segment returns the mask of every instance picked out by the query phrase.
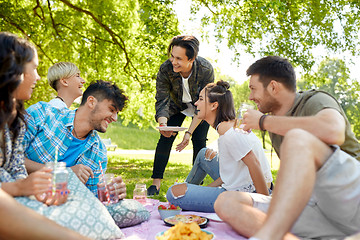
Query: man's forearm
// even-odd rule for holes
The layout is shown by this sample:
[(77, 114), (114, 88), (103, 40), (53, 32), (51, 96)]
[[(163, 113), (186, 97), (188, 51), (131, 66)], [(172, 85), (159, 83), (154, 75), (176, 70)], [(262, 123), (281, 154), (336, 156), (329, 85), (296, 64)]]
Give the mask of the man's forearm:
[(28, 173), (29, 174), (38, 170), (44, 167), (45, 165), (31, 160), (25, 157), (25, 166)]

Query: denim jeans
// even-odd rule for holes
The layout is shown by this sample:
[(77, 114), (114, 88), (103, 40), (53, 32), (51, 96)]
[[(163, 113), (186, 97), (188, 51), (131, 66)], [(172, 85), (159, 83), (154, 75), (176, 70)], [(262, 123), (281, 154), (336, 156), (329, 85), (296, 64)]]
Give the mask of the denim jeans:
[(167, 200), (172, 204), (179, 206), (184, 210), (204, 212), (208, 212), (211, 213), (215, 212), (214, 208), (214, 204), (217, 197), (223, 192), (227, 190), (221, 187), (209, 187), (196, 185), (187, 183), (182, 183), (187, 185), (187, 189), (184, 196), (174, 197), (171, 191), (173, 186), (168, 189), (166, 196)]
[(213, 180), (218, 179), (220, 175), (219, 172), (219, 164), (218, 160), (217, 155), (210, 160), (205, 159), (205, 155), (207, 148), (204, 148), (199, 151), (192, 169), (188, 175), (185, 181), (187, 186), (187, 190), (184, 196), (178, 197), (174, 197), (171, 191), (172, 187), (168, 190), (166, 195), (167, 199), (170, 203), (180, 207), (184, 210), (198, 211), (203, 212), (215, 212), (214, 207), (214, 203), (220, 193), (227, 191), (221, 187), (212, 187), (198, 186), (208, 173)]
[[(184, 184), (188, 185), (184, 196), (174, 197), (171, 190), (173, 186), (168, 189), (166, 196), (167, 200), (172, 204), (179, 206), (184, 210), (196, 211), (203, 212), (215, 212), (214, 208), (214, 204), (219, 194), (227, 190), (221, 187), (211, 187), (199, 186), (200, 182), (205, 178), (208, 173), (213, 180), (217, 180), (220, 176), (219, 171), (219, 166), (218, 155), (209, 160), (205, 158), (205, 155), (207, 148), (204, 148), (199, 151), (192, 169), (188, 175), (186, 179)], [(271, 195), (271, 191), (269, 188), (269, 192)]]
[(220, 177), (219, 170), (219, 164), (218, 160), (217, 155), (213, 158), (209, 160), (205, 158), (205, 155), (207, 148), (203, 148), (198, 153), (193, 166), (185, 181), (186, 182), (192, 184), (199, 185), (203, 180), (206, 176), (208, 174), (214, 180), (218, 179)]
[[(177, 135), (167, 138), (160, 134), (160, 138), (157, 144), (154, 160), (152, 178), (158, 178), (162, 179), (166, 167), (169, 159), (170, 153), (174, 140)], [(202, 121), (197, 127), (194, 131), (191, 138), (193, 146), (193, 164), (197, 155), (197, 154), (202, 148), (206, 147), (207, 133), (208, 133), (209, 125), (206, 121)], [(181, 126), (186, 116), (182, 113), (178, 113), (178, 114), (171, 116), (167, 123), (168, 126)]]

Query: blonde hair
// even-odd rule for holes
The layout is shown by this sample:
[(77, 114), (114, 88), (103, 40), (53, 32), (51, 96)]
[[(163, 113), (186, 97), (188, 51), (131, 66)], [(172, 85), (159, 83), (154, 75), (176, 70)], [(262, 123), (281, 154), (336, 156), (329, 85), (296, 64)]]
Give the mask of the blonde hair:
[(57, 91), (57, 87), (56, 85), (57, 81), (63, 78), (68, 78), (73, 76), (78, 73), (80, 73), (80, 71), (76, 65), (70, 62), (59, 62), (55, 64), (48, 69), (48, 73), (47, 78), (48, 76), (48, 81), (49, 85)]

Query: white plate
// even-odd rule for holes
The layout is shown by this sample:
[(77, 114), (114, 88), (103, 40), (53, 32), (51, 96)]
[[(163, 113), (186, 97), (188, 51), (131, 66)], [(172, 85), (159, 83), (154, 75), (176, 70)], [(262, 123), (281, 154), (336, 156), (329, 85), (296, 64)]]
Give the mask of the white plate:
[(187, 129), (188, 128), (183, 127), (173, 126), (162, 126), (160, 127), (155, 127), (158, 129), (162, 131), (183, 131)]
[(219, 222), (223, 222), (223, 220), (215, 213), (213, 213), (206, 216), (206, 217), (211, 220)]
[[(215, 239), (215, 234), (209, 231), (201, 229), (201, 231), (202, 231), (208, 234), (212, 234), (214, 236), (210, 239)], [(155, 235), (155, 240), (157, 240), (156, 236), (157, 237), (160, 237), (161, 236), (166, 232), (164, 231), (160, 232)]]

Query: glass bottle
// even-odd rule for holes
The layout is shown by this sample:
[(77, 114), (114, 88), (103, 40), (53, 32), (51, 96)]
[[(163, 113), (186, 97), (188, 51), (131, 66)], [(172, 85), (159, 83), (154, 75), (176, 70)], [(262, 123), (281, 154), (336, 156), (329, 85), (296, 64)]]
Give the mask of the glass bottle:
[(53, 186), (56, 188), (51, 190), (54, 191), (54, 190), (57, 192), (65, 191), (67, 190), (68, 180), (68, 171), (66, 168), (66, 163), (64, 162), (57, 162), (55, 166), (55, 162), (48, 162), (44, 165), (48, 168), (52, 169), (54, 171), (50, 172), (53, 174), (52, 182), (53, 180)]
[(134, 199), (141, 203), (141, 204), (145, 204), (147, 199), (146, 194), (147, 196), (147, 193), (146, 184), (145, 184), (139, 183), (141, 184), (136, 184), (133, 193), (133, 199)]

